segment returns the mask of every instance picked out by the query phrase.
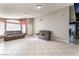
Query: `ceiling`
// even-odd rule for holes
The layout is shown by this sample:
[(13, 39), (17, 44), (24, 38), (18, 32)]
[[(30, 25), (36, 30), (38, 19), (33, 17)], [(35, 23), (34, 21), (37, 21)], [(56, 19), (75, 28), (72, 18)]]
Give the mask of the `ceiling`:
[[(72, 5), (72, 3), (0, 3), (0, 17), (9, 18), (29, 18), (38, 17), (38, 16), (46, 14), (50, 12), (53, 12), (59, 9), (63, 8), (67, 6)], [(40, 9), (36, 9), (36, 5), (37, 5), (40, 4), (42, 5), (42, 8)], [(29, 14), (25, 16), (24, 13), (25, 13)]]

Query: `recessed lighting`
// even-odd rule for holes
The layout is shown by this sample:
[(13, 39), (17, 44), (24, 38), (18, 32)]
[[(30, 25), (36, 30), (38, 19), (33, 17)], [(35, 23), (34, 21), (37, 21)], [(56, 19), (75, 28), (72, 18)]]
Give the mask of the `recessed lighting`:
[(37, 5), (36, 8), (38, 9), (42, 8), (42, 5)]

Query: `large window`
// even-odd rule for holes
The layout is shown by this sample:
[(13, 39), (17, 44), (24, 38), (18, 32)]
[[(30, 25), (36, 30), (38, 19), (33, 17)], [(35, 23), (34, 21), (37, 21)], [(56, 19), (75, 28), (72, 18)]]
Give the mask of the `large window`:
[(6, 20), (6, 31), (21, 31), (21, 21), (19, 20), (9, 19), (11, 20)]
[(0, 36), (4, 35), (4, 32), (7, 31), (22, 31), (22, 33), (26, 33), (26, 20), (24, 19), (15, 20), (13, 19), (5, 19), (1, 18), (0, 21)]
[(17, 24), (11, 23), (6, 23), (6, 31), (21, 31), (21, 24)]
[(4, 26), (4, 22), (0, 21), (0, 36), (4, 35), (5, 27)]
[(22, 20), (17, 20), (11, 19), (7, 19), (6, 22), (13, 23), (19, 23), (20, 25), (21, 21)]

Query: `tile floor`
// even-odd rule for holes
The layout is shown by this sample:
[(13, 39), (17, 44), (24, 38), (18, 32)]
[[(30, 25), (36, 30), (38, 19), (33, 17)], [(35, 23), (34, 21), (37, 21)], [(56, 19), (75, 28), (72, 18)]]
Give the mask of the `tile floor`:
[(9, 41), (5, 41), (7, 42), (0, 43), (0, 55), (7, 56), (78, 56), (79, 54), (79, 45), (74, 44), (70, 43), (67, 43), (59, 41), (54, 41), (56, 40), (52, 41), (47, 41), (43, 40), (33, 37), (26, 37), (26, 38)]

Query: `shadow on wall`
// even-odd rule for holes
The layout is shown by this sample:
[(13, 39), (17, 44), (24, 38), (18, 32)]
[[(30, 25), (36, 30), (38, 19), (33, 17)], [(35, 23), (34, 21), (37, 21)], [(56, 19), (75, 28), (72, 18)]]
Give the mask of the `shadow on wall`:
[(56, 36), (52, 31), (51, 34), (51, 41), (63, 42), (68, 42), (66, 40)]

